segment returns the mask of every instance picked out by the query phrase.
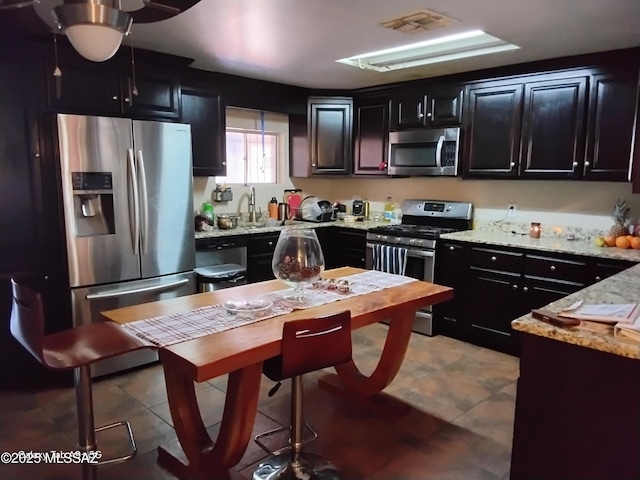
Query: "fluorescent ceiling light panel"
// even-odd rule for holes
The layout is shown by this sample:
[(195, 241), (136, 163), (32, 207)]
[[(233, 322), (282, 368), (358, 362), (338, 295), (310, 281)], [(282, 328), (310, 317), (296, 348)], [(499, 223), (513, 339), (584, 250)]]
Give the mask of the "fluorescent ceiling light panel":
[(362, 69), (368, 69), (383, 72), (448, 61), (474, 56), (483, 55), (521, 48), (479, 30), (467, 32), (407, 45), (354, 56), (335, 61), (358, 67)]

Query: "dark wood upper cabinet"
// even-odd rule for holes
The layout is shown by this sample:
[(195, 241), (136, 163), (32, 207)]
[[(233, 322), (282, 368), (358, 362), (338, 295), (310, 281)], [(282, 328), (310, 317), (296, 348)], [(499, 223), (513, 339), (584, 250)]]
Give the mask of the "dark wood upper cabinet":
[(581, 177), (585, 143), (585, 117), (587, 82), (587, 77), (577, 77), (573, 78), (557, 78), (525, 83), (519, 175), (526, 178), (577, 178)]
[[(167, 119), (178, 119), (180, 115), (180, 85), (178, 73), (170, 68), (158, 68), (143, 60), (137, 61), (135, 68), (131, 65), (131, 56), (121, 51), (113, 58), (105, 62), (92, 62), (83, 58), (68, 45), (62, 44), (58, 47), (58, 62), (52, 52), (47, 54), (47, 58), (44, 64), (47, 87), (48, 106), (54, 111), (99, 115), (121, 115), (136, 118)], [(52, 75), (57, 65), (61, 72), (61, 77)]]
[(160, 119), (178, 119), (180, 115), (180, 83), (178, 73), (174, 72), (141, 66), (136, 68), (135, 75), (132, 70), (127, 69), (122, 71), (120, 77), (120, 87), (123, 98), (123, 114), (134, 117), (148, 117)]
[(592, 75), (590, 87), (587, 134), (587, 148), (583, 172), (584, 178), (596, 180), (615, 181), (628, 181), (629, 168), (633, 136), (633, 128), (636, 111), (636, 103), (638, 88), (637, 78), (632, 75), (619, 73), (607, 73)]
[(225, 107), (221, 96), (214, 91), (196, 87), (182, 86), (182, 111), (181, 122), (191, 124), (193, 172), (194, 176), (226, 176)]
[(433, 87), (429, 89), (428, 98), (427, 121), (427, 126), (432, 127), (459, 125), (461, 123), (463, 96), (464, 88), (458, 85), (451, 86)]
[(390, 127), (391, 131), (404, 129), (419, 128), (426, 126), (427, 116), (427, 94), (422, 90), (414, 92), (406, 92), (394, 94), (391, 99), (391, 120)]
[[(123, 100), (120, 87), (120, 67), (117, 59), (111, 59), (105, 62), (96, 63), (83, 59), (80, 55), (66, 47), (60, 45), (57, 64), (53, 54), (48, 55), (45, 64), (45, 77), (47, 81), (47, 90), (48, 106), (56, 110), (93, 114), (111, 114), (116, 115), (121, 113)], [(56, 65), (60, 70), (61, 76), (53, 76)]]
[(354, 173), (360, 175), (387, 175), (387, 167), (389, 122), (389, 102), (383, 99), (374, 102), (361, 104), (356, 104), (355, 111), (354, 167)]
[(461, 120), (463, 93), (463, 87), (456, 85), (451, 86), (433, 86), (422, 89), (394, 94), (391, 99), (391, 122), (390, 127), (391, 131), (406, 129), (429, 127), (459, 125)]
[(523, 84), (511, 84), (503, 82), (487, 82), (472, 85), (469, 90), (464, 123), (465, 138), (463, 160), (463, 176), (470, 177), (516, 177), (518, 172), (517, 168), (520, 139), (523, 90)]
[(351, 170), (352, 156), (352, 134), (353, 102), (351, 98), (343, 97), (310, 97), (308, 104), (308, 118), (310, 158), (311, 167), (310, 171), (312, 175), (339, 174), (349, 174)]

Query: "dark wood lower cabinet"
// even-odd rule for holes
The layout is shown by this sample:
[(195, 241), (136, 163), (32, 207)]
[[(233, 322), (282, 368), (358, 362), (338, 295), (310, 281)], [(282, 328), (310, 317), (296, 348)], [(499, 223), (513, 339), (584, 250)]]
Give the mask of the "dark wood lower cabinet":
[[(366, 230), (359, 230), (331, 226), (316, 228), (315, 230), (323, 252), (326, 270), (346, 266), (365, 268)], [(272, 263), (273, 255), (280, 232), (271, 233), (251, 235), (248, 240), (248, 248), (247, 255), (248, 259), (247, 272), (247, 278), (249, 283), (275, 279), (272, 269)], [(309, 228), (313, 228), (313, 224), (309, 223)]]
[(510, 478), (516, 480), (574, 479), (587, 480), (620, 479), (640, 479), (640, 456), (637, 451), (640, 439), (640, 361), (524, 333), (521, 336), (522, 350), (517, 390)]
[(248, 240), (247, 253), (247, 279), (248, 283), (252, 283), (275, 279), (272, 268), (272, 263), (273, 255), (279, 236), (279, 232), (275, 233), (259, 234), (251, 235)]
[(535, 309), (546, 305), (632, 266), (633, 262), (603, 259), (564, 254), (557, 254), (512, 248), (445, 241), (437, 245), (435, 283), (446, 285), (454, 288), (454, 300), (434, 306), (434, 332), (514, 355), (520, 355), (520, 334), (511, 328), (511, 321)]
[(471, 267), (469, 271), (469, 284), (464, 304), (464, 315), (467, 321), (468, 333), (472, 341), (478, 341), (492, 348), (509, 353), (517, 354), (518, 348), (517, 341), (510, 324), (512, 320), (530, 311), (524, 303), (521, 284), (522, 278), (520, 274), (505, 272), (498, 272)]
[(365, 268), (366, 260), (366, 230), (359, 230), (347, 228), (331, 227), (328, 230), (331, 237), (329, 253), (325, 252), (326, 269), (348, 266), (360, 268)]

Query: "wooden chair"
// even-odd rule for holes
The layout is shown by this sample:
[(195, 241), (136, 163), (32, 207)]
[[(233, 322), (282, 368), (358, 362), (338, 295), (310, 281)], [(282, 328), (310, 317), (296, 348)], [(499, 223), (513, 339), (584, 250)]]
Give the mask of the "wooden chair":
[[(13, 299), (10, 330), (14, 338), (45, 367), (55, 370), (68, 370), (73, 369), (77, 411), (79, 450), (87, 452), (97, 449), (95, 433), (104, 430), (121, 426), (127, 430), (131, 450), (129, 454), (116, 458), (99, 460), (98, 464), (105, 464), (123, 461), (134, 457), (137, 451), (130, 424), (126, 421), (120, 421), (95, 429), (94, 422), (91, 374), (90, 365), (95, 362), (118, 355), (144, 348), (150, 348), (143, 341), (125, 331), (120, 325), (113, 322), (101, 322), (77, 327), (49, 335), (45, 335), (45, 322), (41, 295), (27, 286), (12, 279)], [(95, 480), (97, 473), (95, 464), (83, 463), (83, 480)]]
[(286, 448), (277, 450), (269, 457), (259, 464), (253, 475), (253, 480), (294, 479), (300, 478), (317, 479), (339, 479), (338, 472), (332, 464), (316, 455), (302, 452), (304, 423), (303, 416), (303, 387), (302, 374), (345, 363), (350, 360), (352, 355), (351, 332), (351, 316), (349, 310), (328, 316), (284, 323), (281, 355), (265, 362), (263, 371), (267, 377), (280, 383), (283, 379), (291, 378), (292, 389), (291, 398), (291, 426), (277, 429), (257, 435), (254, 441), (268, 452), (270, 451), (261, 441), (263, 437), (285, 430), (290, 430), (289, 444)]

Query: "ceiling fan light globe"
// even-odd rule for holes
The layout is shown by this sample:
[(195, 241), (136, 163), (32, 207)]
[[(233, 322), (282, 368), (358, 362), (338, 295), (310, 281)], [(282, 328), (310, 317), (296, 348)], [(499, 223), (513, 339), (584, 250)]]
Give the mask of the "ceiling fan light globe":
[(101, 25), (89, 24), (80, 24), (67, 27), (66, 34), (70, 42), (78, 53), (88, 60), (95, 62), (103, 62), (113, 57), (119, 48), (123, 38), (123, 34), (117, 30), (113, 28)]
[(129, 33), (132, 22), (132, 18), (128, 13), (112, 7), (113, 3), (103, 0), (83, 1), (70, 1), (54, 8), (52, 14), (57, 25), (64, 30), (75, 49), (84, 57), (92, 61), (99, 62), (107, 60), (113, 56), (121, 44), (123, 36)]

